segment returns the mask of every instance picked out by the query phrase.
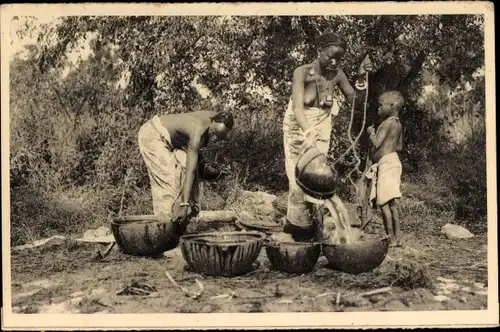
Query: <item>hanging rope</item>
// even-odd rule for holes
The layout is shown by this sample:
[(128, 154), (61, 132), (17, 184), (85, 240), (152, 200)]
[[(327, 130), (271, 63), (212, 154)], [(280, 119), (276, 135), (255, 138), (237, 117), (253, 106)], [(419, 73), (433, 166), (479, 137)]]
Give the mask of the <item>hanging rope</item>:
[(362, 172), (359, 168), (361, 161), (356, 149), (357, 144), (363, 133), (366, 122), (366, 118), (368, 98), (368, 89), (369, 85), (368, 78), (368, 72), (366, 72), (365, 75), (366, 91), (364, 103), (363, 118), (361, 129), (356, 137), (353, 140), (352, 129), (354, 118), (354, 111), (356, 99), (356, 93), (354, 96), (351, 107), (351, 113), (350, 120), (348, 128), (348, 138), (350, 143), (350, 147), (333, 163), (332, 168), (333, 172), (335, 173), (335, 177), (337, 177), (338, 173), (335, 167), (338, 163), (344, 159), (352, 150), (356, 161), (354, 167), (348, 174), (348, 178), (351, 183), (356, 190), (356, 185), (352, 177), (352, 175), (356, 170), (357, 174), (362, 174)]
[[(354, 140), (352, 139), (351, 132), (348, 133), (354, 155), (356, 162), (355, 167), (348, 173), (348, 177), (352, 185), (356, 188), (356, 185), (352, 178), (352, 175), (356, 170), (358, 175), (363, 173), (359, 168), (361, 161), (360, 157), (358, 155), (356, 147), (358, 142), (361, 137), (363, 133), (366, 122), (366, 118), (368, 98), (368, 90), (369, 86), (368, 77), (368, 72), (366, 72), (365, 77), (366, 87), (366, 91), (364, 103), (363, 119), (361, 128), (358, 134)], [(353, 113), (354, 108), (353, 106), (351, 112)], [(353, 125), (351, 124), (350, 128)], [(353, 118), (353, 116), (350, 117)]]

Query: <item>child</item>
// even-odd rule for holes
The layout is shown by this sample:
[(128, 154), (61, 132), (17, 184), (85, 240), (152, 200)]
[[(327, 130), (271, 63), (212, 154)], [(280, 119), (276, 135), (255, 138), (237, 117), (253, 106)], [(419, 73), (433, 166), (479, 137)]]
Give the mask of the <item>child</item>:
[(373, 204), (376, 198), (376, 204), (381, 208), (386, 233), (391, 237), (391, 246), (401, 246), (399, 213), (398, 206), (401, 195), (400, 186), (402, 171), (402, 166), (397, 152), (401, 151), (402, 147), (402, 126), (399, 120), (399, 113), (403, 108), (405, 101), (401, 93), (397, 91), (389, 91), (382, 94), (379, 99), (379, 108), (378, 113), (383, 121), (379, 126), (376, 132), (372, 124), (367, 130), (372, 146), (371, 153), (371, 157), (373, 164), (367, 174), (367, 178), (371, 178), (372, 182), (370, 200)]

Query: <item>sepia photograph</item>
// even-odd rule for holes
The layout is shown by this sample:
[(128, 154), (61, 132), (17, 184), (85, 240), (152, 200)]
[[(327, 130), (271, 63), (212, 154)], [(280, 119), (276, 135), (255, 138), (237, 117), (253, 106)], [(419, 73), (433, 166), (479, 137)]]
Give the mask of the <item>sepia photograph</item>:
[(467, 325), (498, 326), (495, 88), (493, 2), (446, 2), (406, 3), (320, 3), (88, 4), (2, 5), (2, 146), (3, 328), (122, 328), (369, 327)]

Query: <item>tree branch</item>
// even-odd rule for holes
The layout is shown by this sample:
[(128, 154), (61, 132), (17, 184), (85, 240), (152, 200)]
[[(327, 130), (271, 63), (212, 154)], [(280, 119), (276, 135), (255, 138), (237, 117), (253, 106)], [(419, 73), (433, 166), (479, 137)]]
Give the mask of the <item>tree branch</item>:
[[(71, 114), (69, 110), (65, 105), (63, 102), (59, 92), (54, 86), (51, 81), (47, 79), (47, 82), (48, 84), (55, 93), (59, 101), (65, 112), (68, 116), (70, 118), (72, 118)], [(41, 72), (34, 64), (30, 62), (30, 64), (35, 72), (37, 72), (41, 73)]]
[(420, 52), (416, 58), (413, 61), (410, 69), (406, 76), (401, 80), (398, 86), (398, 90), (405, 96), (406, 99), (408, 92), (408, 90), (409, 86), (414, 79), (415, 79), (422, 67), (426, 56), (424, 52)]

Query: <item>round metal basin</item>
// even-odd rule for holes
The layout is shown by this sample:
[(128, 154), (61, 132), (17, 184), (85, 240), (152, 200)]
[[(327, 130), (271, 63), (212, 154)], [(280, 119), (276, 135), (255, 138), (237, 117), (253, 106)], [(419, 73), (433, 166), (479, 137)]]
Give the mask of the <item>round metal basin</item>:
[(384, 260), (387, 254), (390, 240), (389, 237), (382, 237), (380, 238), (368, 238), (364, 240), (346, 244), (330, 244), (324, 243), (322, 246), (323, 252), (329, 263), (329, 267), (336, 270), (352, 274), (358, 274), (371, 271), (380, 265)]
[(132, 216), (126, 216), (112, 219), (111, 227), (116, 243), (122, 252), (129, 255), (140, 256), (159, 256), (164, 252), (175, 248), (179, 242), (179, 237), (174, 233), (173, 225), (169, 222), (159, 220), (157, 216), (151, 215), (136, 215)]
[(183, 257), (191, 269), (198, 273), (213, 276), (223, 276), (230, 277), (244, 274), (252, 270), (253, 264), (259, 255), (265, 236), (266, 235), (259, 232), (223, 232), (219, 233), (206, 233), (187, 235), (181, 237), (180, 244)]

